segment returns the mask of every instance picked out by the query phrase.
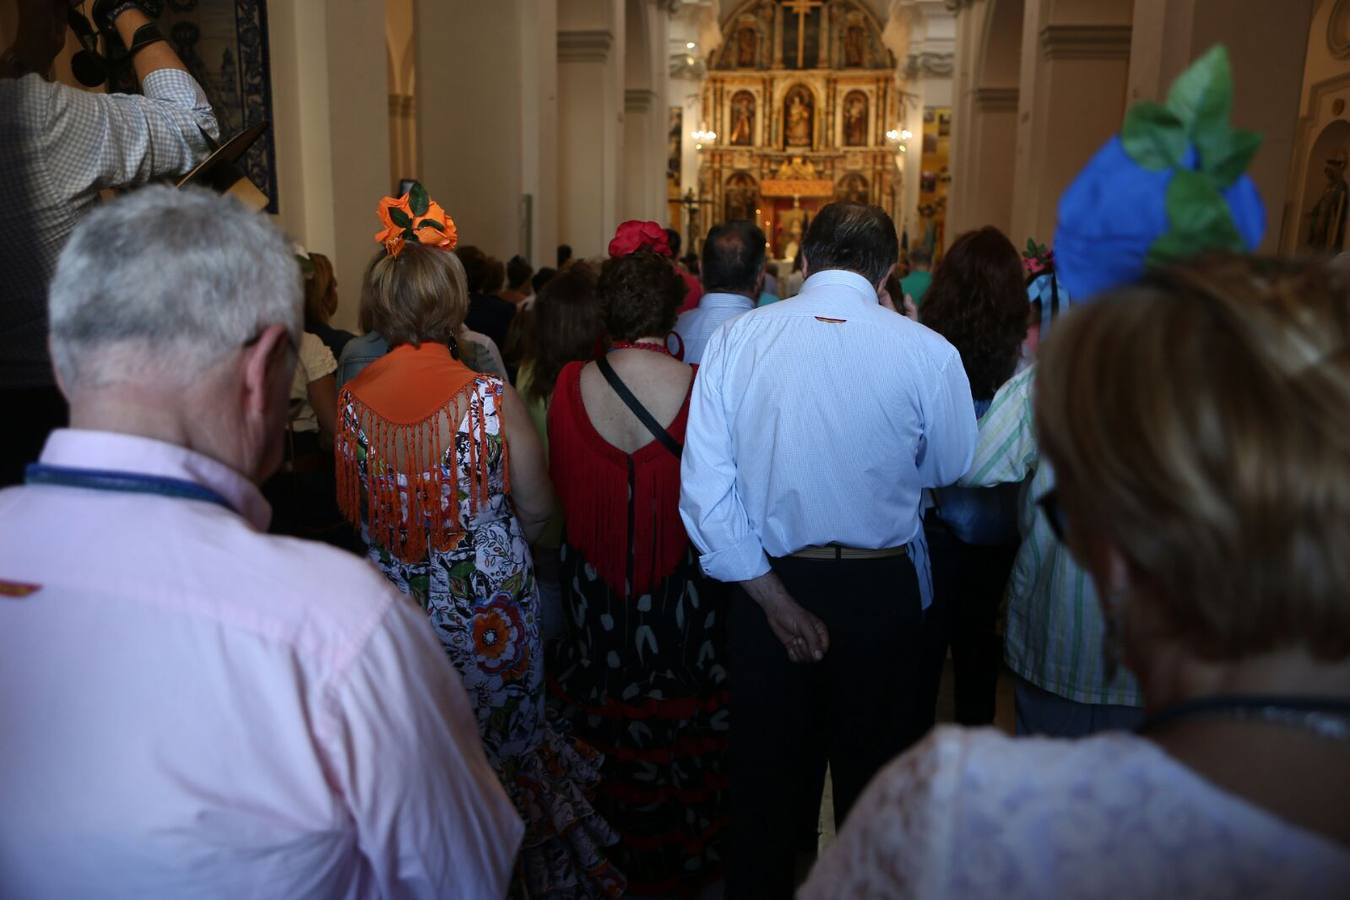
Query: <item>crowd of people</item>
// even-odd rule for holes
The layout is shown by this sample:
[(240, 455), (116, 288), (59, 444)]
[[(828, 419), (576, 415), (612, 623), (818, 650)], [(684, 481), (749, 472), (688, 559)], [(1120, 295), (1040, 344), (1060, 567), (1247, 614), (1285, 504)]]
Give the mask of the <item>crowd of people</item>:
[[(577, 259), (565, 245), (549, 269), (462, 243), (452, 215), (420, 185), (373, 203), (376, 246), (357, 289), (359, 336), (332, 325), (341, 300), (330, 259), (297, 246), (257, 213), (203, 190), (137, 185), (200, 159), (215, 125), (202, 95), (137, 3), (100, 2), (93, 13), (123, 34), (147, 95), (87, 100), (39, 78), (48, 46), (35, 38), (0, 59), (0, 150), (8, 208), (0, 209), (4, 394), (19, 411), (0, 508), (0, 895), (22, 897), (755, 897), (1346, 896), (1350, 884), (1350, 470), (1350, 267), (1340, 260), (1258, 258), (1265, 213), (1243, 166), (1255, 148), (1207, 110), (1226, 109), (1226, 57), (1212, 51), (1188, 74), (1199, 98), (1174, 114), (1203, 151), (1158, 167), (1156, 143), (1112, 139), (1066, 191), (1053, 251), (985, 227), (957, 237), (933, 265), (925, 247), (902, 254), (894, 221), (878, 206), (832, 202), (812, 219), (790, 271), (775, 275), (754, 222), (718, 223), (682, 262), (679, 235), (649, 221), (621, 224), (602, 259)], [(43, 135), (86, 128), (103, 138), (105, 171), (74, 180)], [(1014, 681), (1016, 737), (991, 728), (1004, 664)], [(950, 652), (957, 726), (935, 727), (938, 690)], [(826, 778), (839, 838), (816, 860)], [(137, 188), (95, 205), (93, 185)], [(30, 28), (51, 4), (24, 0)]]

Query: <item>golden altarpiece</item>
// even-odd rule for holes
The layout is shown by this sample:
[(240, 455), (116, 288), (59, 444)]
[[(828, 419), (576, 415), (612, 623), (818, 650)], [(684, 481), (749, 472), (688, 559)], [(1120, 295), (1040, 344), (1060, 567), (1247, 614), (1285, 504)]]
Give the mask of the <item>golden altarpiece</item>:
[(716, 140), (703, 146), (698, 180), (700, 197), (709, 220), (753, 219), (766, 231), (774, 258), (791, 259), (807, 223), (819, 208), (837, 198), (875, 203), (894, 215), (894, 192), (900, 176), (886, 133), (898, 117), (894, 58), (882, 43), (880, 25), (864, 4), (847, 0), (749, 0), (738, 5), (724, 23), (724, 42), (711, 58), (701, 104), (707, 127), (716, 132)]

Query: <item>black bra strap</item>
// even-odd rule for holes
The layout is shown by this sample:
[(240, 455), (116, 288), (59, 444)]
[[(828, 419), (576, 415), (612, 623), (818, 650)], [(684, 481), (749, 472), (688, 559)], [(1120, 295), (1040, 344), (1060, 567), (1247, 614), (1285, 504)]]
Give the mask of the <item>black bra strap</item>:
[(658, 422), (640, 402), (612, 368), (606, 357), (600, 356), (596, 361), (598, 368), (613, 390), (655, 438), (659, 442), (678, 459), (682, 454), (682, 445), (663, 427)]

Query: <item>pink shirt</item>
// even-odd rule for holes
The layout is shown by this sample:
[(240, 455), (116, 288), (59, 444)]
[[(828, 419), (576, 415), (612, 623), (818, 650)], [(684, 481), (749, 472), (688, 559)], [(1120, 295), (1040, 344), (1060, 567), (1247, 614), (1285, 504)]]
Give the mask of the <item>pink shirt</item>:
[(35, 484), (0, 491), (0, 895), (27, 897), (502, 897), (524, 829), (485, 759), (467, 697), (424, 616), (363, 560), (322, 545), (263, 534), (271, 510), (257, 488), (233, 470), (182, 447), (125, 434), (66, 430), (52, 435), (41, 458), (48, 465), (132, 471), (193, 481), (222, 495), (240, 515), (206, 501)]

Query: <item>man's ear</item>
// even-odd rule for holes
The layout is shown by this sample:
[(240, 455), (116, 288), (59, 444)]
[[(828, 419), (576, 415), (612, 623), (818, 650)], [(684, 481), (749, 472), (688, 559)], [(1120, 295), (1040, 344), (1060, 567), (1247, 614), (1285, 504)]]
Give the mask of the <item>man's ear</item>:
[(245, 413), (256, 416), (265, 416), (274, 378), (278, 369), (284, 370), (289, 367), (290, 340), (288, 330), (283, 326), (278, 324), (266, 327), (256, 340), (244, 348), (243, 371), (243, 384)]
[(804, 280), (810, 276), (809, 260), (803, 251), (802, 256), (802, 266), (801, 271), (803, 279)]
[(758, 298), (763, 291), (766, 278), (766, 267), (761, 265), (755, 282), (754, 289), (755, 298)]
[(879, 296), (884, 290), (888, 281), (896, 268), (896, 264), (892, 264), (884, 274), (880, 280), (875, 286)]

